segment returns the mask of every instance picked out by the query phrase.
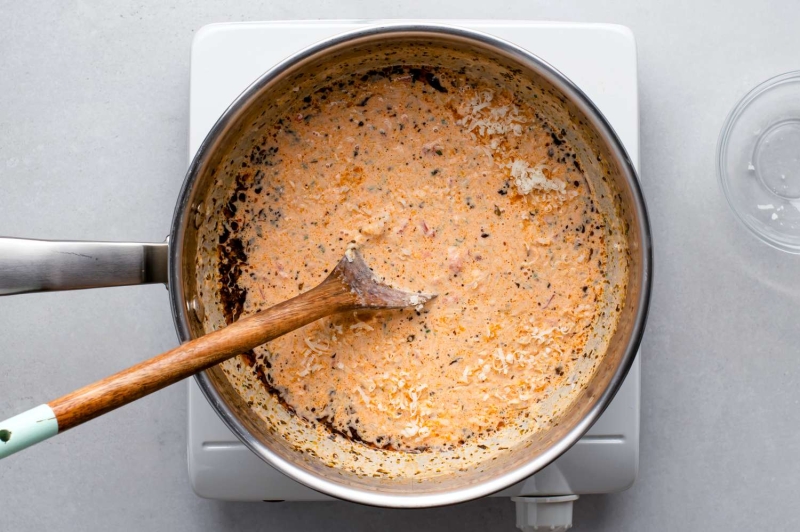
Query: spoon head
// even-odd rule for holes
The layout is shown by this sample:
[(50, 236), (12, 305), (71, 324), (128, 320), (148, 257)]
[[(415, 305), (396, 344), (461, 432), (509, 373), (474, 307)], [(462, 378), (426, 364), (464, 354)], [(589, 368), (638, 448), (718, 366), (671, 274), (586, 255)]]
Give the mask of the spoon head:
[(414, 307), (418, 308), (435, 298), (436, 294), (428, 294), (416, 292), (411, 292), (395, 289), (383, 283), (378, 279), (357, 250), (348, 250), (331, 274), (340, 278), (343, 283), (348, 286), (355, 297), (356, 308), (383, 309)]

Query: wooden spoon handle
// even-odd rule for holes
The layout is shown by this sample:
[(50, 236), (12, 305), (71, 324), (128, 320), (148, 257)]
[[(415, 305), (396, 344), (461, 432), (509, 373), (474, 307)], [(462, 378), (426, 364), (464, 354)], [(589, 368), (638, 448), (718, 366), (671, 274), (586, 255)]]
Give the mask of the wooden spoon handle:
[(226, 327), (203, 336), (48, 403), (0, 423), (0, 459), (165, 387), (325, 316), (353, 308), (353, 297), (348, 289), (343, 291), (341, 280), (330, 278), (314, 289), (268, 309), (234, 322)]
[(391, 288), (378, 280), (356, 250), (347, 253), (323, 282), (311, 290), (292, 299), (243, 319), (109, 377), (0, 423), (0, 459), (133, 401), (273, 339), (328, 315), (355, 309), (387, 309), (419, 306), (431, 300), (435, 295), (405, 292)]

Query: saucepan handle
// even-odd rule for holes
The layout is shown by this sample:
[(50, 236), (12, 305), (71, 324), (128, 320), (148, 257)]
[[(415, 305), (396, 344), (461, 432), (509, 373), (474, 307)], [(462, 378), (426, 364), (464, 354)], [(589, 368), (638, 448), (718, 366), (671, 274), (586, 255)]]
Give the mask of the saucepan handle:
[(75, 241), (53, 241), (0, 237), (0, 296), (42, 291), (69, 290), (153, 283), (168, 283), (168, 243), (97, 242)]

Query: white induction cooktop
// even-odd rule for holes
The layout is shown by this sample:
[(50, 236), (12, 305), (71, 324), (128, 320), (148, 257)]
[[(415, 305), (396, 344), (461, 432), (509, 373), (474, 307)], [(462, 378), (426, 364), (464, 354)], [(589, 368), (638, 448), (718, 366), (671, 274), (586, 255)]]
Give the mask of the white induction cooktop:
[[(634, 163), (638, 168), (638, 102), (635, 38), (627, 28), (613, 25), (510, 21), (449, 20), (444, 22), (488, 33), (512, 42), (534, 53), (557, 68), (580, 87), (596, 104), (619, 135)], [(203, 27), (197, 34), (192, 45), (190, 93), (190, 158), (195, 153), (207, 133), (230, 102), (261, 74), (286, 57), (318, 41), (365, 24), (379, 25), (388, 21), (306, 21), (216, 24)], [(637, 358), (625, 382), (610, 406), (590, 431), (572, 448), (555, 462), (537, 474), (495, 495), (508, 497), (603, 493), (624, 490), (634, 482), (638, 468), (640, 399), (640, 357)], [(191, 380), (189, 387), (188, 429), (188, 471), (194, 491), (202, 497), (225, 500), (248, 501), (277, 500), (314, 501), (331, 499), (286, 477), (256, 457), (230, 432), (209, 406), (195, 382)]]

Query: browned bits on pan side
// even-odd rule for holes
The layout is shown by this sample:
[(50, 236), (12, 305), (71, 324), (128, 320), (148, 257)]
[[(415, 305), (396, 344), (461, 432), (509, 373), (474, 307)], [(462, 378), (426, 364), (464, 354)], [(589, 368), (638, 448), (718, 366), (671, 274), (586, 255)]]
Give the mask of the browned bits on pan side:
[(261, 366), (257, 366), (255, 372), (258, 379), (262, 384), (266, 392), (275, 398), (282, 407), (290, 414), (296, 414), (295, 408), (286, 401), (280, 391), (271, 384), (268, 374), (264, 372), (264, 370)]
[(242, 241), (238, 238), (227, 238), (225, 243), (218, 246), (219, 258), (219, 264), (218, 268), (221, 282), (220, 291), (220, 298), (223, 308), (227, 325), (240, 318), (247, 296), (247, 289), (239, 286), (238, 281), (243, 272), (242, 268), (246, 265), (247, 258)]

